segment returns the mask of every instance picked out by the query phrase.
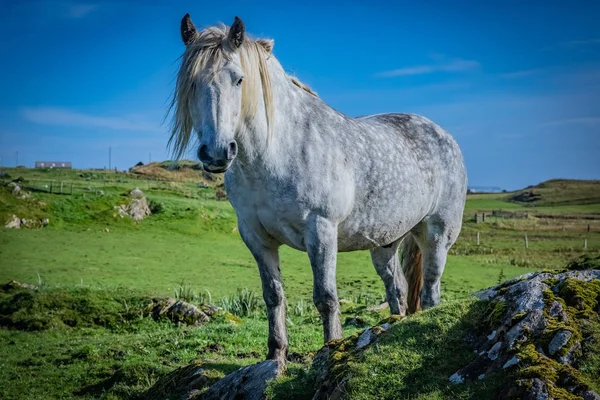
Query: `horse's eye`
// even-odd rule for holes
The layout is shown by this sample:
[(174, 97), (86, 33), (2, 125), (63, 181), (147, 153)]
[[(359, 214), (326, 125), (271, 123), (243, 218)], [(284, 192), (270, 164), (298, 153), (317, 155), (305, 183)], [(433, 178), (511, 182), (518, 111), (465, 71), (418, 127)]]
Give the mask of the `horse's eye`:
[(239, 78), (239, 79), (236, 84), (238, 86), (240, 86), (242, 84), (243, 80), (243, 78)]

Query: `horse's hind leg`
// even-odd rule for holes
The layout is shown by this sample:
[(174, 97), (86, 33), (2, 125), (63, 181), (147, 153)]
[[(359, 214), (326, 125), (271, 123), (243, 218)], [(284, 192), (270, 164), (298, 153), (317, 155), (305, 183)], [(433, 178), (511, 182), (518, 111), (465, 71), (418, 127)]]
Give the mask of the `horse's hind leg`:
[(407, 308), (407, 282), (400, 266), (398, 255), (398, 249), (401, 239), (386, 247), (379, 247), (371, 250), (371, 255), (372, 261), (377, 272), (383, 281), (386, 289), (386, 298), (392, 315), (405, 315)]
[(441, 279), (446, 263), (448, 251), (457, 239), (461, 226), (461, 221), (455, 221), (437, 216), (432, 216), (423, 221), (418, 227), (412, 231), (422, 251), (423, 261), (423, 286), (421, 290), (421, 305), (422, 309), (430, 308), (440, 303), (441, 291)]

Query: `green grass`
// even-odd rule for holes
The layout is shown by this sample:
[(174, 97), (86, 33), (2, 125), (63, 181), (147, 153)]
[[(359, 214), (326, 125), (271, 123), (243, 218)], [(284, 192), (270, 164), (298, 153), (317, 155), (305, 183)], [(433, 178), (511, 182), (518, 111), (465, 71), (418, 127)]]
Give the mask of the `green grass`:
[[(242, 366), (259, 361), (265, 357), (267, 325), (264, 310), (246, 316), (241, 324), (226, 318), (219, 318), (199, 328), (177, 326), (169, 322), (156, 322), (142, 315), (149, 298), (131, 291), (100, 288), (60, 288), (45, 286), (39, 292), (21, 291), (0, 294), (0, 338), (0, 398), (11, 399), (29, 398), (33, 399), (60, 398), (131, 397), (150, 387), (160, 375), (190, 363), (193, 359), (200, 359), (213, 376), (220, 377)], [(297, 316), (291, 310), (287, 324), (290, 337), (290, 353), (305, 354), (321, 345), (322, 338), (321, 327), (315, 315)], [(344, 328), (345, 334), (353, 334), (357, 328), (351, 326)]]
[[(249, 288), (259, 291), (261, 286), (258, 271), (252, 256), (236, 233), (218, 233), (206, 232), (197, 236), (166, 229), (135, 227), (120, 228), (111, 226), (108, 233), (100, 227), (77, 230), (0, 230), (0, 282), (14, 279), (25, 282), (35, 282), (39, 275), (47, 284), (67, 287), (81, 284), (94, 286), (135, 288), (150, 293), (169, 295), (182, 280), (200, 291), (207, 289), (216, 297), (233, 294), (239, 288)], [(501, 269), (508, 278), (533, 270), (516, 266), (487, 263), (485, 258), (450, 256), (442, 282), (445, 298), (461, 298), (479, 289), (495, 284)], [(361, 292), (383, 293), (383, 284), (372, 266), (369, 252), (341, 253), (338, 258), (338, 288), (342, 295)], [(281, 253), (282, 271), (286, 293), (291, 301), (312, 298), (312, 274), (307, 254), (283, 247)]]
[[(471, 300), (461, 300), (447, 303), (434, 309), (408, 317), (396, 324), (360, 357), (349, 359), (344, 367), (344, 376), (349, 377), (344, 389), (348, 399), (447, 399), (492, 398), (499, 385), (500, 379), (489, 378), (482, 382), (477, 381), (458, 385), (450, 384), (448, 377), (471, 361), (475, 356), (469, 345), (464, 339), (465, 335), (477, 327), (486, 308), (485, 302), (477, 303)], [(310, 398), (311, 386), (314, 379), (313, 372), (309, 369), (292, 371), (287, 378), (273, 383), (269, 389), (274, 398), (286, 399), (293, 390), (300, 394), (295, 398), (299, 399)]]

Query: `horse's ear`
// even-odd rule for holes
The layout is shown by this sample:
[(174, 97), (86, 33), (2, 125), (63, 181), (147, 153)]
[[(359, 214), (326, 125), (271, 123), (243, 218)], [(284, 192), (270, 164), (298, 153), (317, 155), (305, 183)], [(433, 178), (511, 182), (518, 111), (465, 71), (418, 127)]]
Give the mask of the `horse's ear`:
[(234, 51), (240, 48), (243, 43), (245, 35), (245, 27), (243, 22), (240, 18), (236, 16), (234, 21), (230, 28), (229, 32), (228, 39), (229, 44)]
[(270, 39), (257, 39), (256, 42), (262, 46), (268, 53), (271, 53), (273, 49), (274, 45), (274, 40)]
[(189, 14), (186, 14), (181, 21), (181, 36), (184, 43), (187, 46), (193, 42), (196, 38), (197, 32), (196, 28), (191, 19)]

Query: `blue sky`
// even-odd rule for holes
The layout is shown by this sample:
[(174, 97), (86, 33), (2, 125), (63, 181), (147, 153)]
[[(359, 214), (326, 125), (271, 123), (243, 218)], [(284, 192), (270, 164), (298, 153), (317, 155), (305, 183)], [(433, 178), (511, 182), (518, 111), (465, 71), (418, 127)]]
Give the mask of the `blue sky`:
[(419, 2), (349, 1), (257, 2), (217, 1), (66, 1), (0, 0), (0, 151), (3, 165), (15, 166), (17, 150), (20, 164), (30, 166), (37, 160), (72, 161), (77, 168), (108, 166), (108, 149), (111, 145), (113, 165), (123, 170), (140, 161), (167, 159), (168, 126), (162, 124), (183, 46), (179, 35), (179, 20), (188, 11), (198, 27), (219, 22), (231, 23), (235, 15), (242, 17), (251, 35), (275, 39), (274, 54), (286, 69), (314, 88), (329, 105), (351, 116), (388, 112), (412, 112), (424, 115), (448, 130), (458, 140), (466, 159), (470, 186), (498, 186), (511, 190), (553, 178), (600, 178), (600, 23), (600, 1), (435, 1)]

